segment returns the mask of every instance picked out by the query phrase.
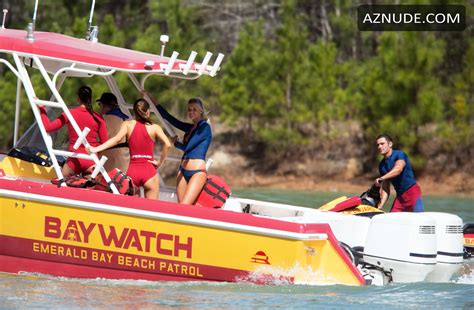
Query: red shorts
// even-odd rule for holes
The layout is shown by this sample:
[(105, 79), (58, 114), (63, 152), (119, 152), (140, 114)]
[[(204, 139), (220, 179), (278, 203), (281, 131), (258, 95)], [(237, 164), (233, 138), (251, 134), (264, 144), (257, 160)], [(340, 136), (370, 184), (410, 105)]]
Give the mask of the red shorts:
[(424, 210), (422, 197), (420, 188), (418, 184), (415, 184), (407, 190), (400, 195), (397, 195), (394, 201), (390, 212), (423, 212)]
[(148, 162), (131, 162), (128, 169), (126, 174), (131, 178), (134, 184), (138, 187), (143, 186), (143, 185), (157, 174), (156, 169), (154, 165)]
[(66, 163), (74, 172), (74, 174), (79, 174), (85, 171), (91, 167), (94, 166), (94, 162), (91, 160), (69, 157), (66, 162)]

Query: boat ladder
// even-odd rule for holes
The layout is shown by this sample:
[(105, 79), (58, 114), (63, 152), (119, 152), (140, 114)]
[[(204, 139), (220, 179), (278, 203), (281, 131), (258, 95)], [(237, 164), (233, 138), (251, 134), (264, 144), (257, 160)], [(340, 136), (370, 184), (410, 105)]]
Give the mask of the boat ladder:
[[(54, 149), (52, 139), (44, 126), (38, 106), (44, 106), (61, 109), (64, 114), (72, 126), (78, 137), (78, 141), (74, 144), (73, 149), (77, 149), (82, 144), (87, 148), (89, 144), (86, 137), (90, 130), (87, 126), (82, 132), (58, 91), (55, 82), (56, 78), (51, 79), (43, 64), (38, 56), (32, 56), (32, 60), (31, 65), (35, 65), (38, 69), (56, 101), (39, 99), (34, 90), (32, 82), (23, 62), (17, 53), (12, 54), (17, 70), (15, 70), (11, 64), (5, 60), (0, 61), (8, 66), (22, 83), (28, 98), (32, 110), (52, 163), (53, 168), (59, 180), (63, 180), (64, 178), (58, 161), (57, 156), (64, 156), (92, 160), (95, 164), (95, 168), (91, 176), (94, 179), (100, 172), (110, 187), (113, 193), (119, 194), (119, 192), (106, 171), (103, 166), (107, 159), (104, 155), (99, 159), (97, 155), (93, 153), (89, 154), (85, 154), (61, 150), (59, 149)], [(103, 74), (113, 74), (112, 70)], [(65, 182), (61, 182), (60, 186), (66, 186)], [(102, 73), (94, 72), (94, 74), (100, 74)], [(57, 71), (64, 71), (64, 68)]]

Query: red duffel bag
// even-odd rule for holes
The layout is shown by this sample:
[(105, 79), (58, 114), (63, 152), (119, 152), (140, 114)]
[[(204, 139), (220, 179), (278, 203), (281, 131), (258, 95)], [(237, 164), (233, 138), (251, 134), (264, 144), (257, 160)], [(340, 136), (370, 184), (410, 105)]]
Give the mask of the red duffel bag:
[(202, 190), (197, 199), (195, 204), (196, 206), (212, 208), (221, 208), (224, 204), (231, 193), (230, 188), (226, 182), (221, 178), (215, 175), (208, 175), (206, 182)]

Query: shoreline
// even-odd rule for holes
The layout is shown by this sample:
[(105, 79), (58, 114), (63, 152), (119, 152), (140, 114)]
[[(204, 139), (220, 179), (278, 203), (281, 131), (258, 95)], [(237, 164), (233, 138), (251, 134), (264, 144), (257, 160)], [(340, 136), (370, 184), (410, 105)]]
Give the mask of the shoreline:
[[(378, 175), (377, 170), (367, 173), (362, 173), (362, 167), (357, 166), (356, 160), (343, 163), (336, 161), (325, 161), (319, 164), (318, 169), (314, 169), (315, 162), (304, 162), (295, 166), (284, 166), (274, 169), (272, 173), (257, 170), (255, 165), (249, 165), (249, 160), (237, 152), (224, 149), (220, 149), (212, 154), (213, 163), (211, 173), (220, 176), (228, 183), (231, 188), (264, 188), (288, 190), (354, 193), (362, 193), (368, 190)], [(474, 177), (467, 168), (450, 174), (430, 174), (426, 172), (416, 178), (417, 182), (421, 187), (422, 195), (429, 196), (451, 196), (474, 199)], [(391, 185), (391, 197), (396, 192)]]
[[(234, 177), (229, 185), (238, 189), (255, 188), (263, 188), (302, 191), (333, 192), (364, 193), (371, 185), (371, 180), (367, 178), (360, 178), (352, 181), (344, 180), (337, 181), (317, 180), (308, 177), (284, 176), (269, 176), (255, 175), (250, 178)], [(422, 190), (422, 195), (433, 196), (452, 196), (464, 198), (474, 198), (474, 189), (471, 185), (474, 181), (466, 182), (459, 182), (459, 176), (454, 176), (446, 180), (437, 182), (431, 178), (421, 178), (417, 181)], [(392, 186), (391, 191), (391, 195), (395, 194)], [(225, 180), (232, 180), (226, 177)]]

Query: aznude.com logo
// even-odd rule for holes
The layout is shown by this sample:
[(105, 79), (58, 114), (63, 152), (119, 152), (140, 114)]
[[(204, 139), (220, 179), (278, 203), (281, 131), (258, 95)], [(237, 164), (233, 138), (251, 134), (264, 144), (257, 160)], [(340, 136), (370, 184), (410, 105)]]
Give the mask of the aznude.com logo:
[(362, 5), (358, 7), (358, 29), (361, 31), (463, 31), (466, 27), (466, 8), (462, 5)]

